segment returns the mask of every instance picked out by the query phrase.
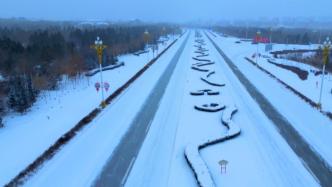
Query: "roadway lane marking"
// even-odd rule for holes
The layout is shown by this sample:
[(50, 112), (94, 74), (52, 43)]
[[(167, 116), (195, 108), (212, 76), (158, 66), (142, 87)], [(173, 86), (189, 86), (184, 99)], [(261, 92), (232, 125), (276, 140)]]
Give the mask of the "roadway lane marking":
[(146, 129), (145, 135), (146, 134), (147, 134), (149, 130), (153, 120), (150, 120), (150, 121)]
[(125, 183), (132, 168), (135, 160), (136, 158), (137, 157), (133, 157), (131, 160), (131, 161), (128, 168), (127, 169), (125, 174), (121, 182), (121, 186), (124, 186)]

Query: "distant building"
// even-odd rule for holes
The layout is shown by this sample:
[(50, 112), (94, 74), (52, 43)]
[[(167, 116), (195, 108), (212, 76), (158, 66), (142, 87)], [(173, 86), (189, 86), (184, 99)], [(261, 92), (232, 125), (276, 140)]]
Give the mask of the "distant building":
[(253, 44), (262, 43), (270, 43), (270, 42), (269, 38), (260, 36), (255, 36), (255, 38), (253, 40)]

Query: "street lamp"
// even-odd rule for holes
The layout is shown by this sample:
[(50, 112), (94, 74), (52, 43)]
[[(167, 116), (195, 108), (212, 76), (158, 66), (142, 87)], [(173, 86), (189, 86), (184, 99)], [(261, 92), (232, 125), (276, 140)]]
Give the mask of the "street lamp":
[[(162, 32), (163, 37), (166, 38), (166, 35), (165, 37), (166, 33), (166, 29), (167, 28), (163, 27)], [(162, 44), (163, 42), (163, 46), (166, 45), (165, 41), (163, 39)], [(167, 37), (168, 39), (168, 36)]]
[[(145, 30), (143, 37), (144, 40), (146, 44), (146, 47), (148, 47), (148, 43), (149, 41), (150, 35), (148, 31), (149, 30)], [(147, 55), (147, 58), (149, 58), (149, 52)]]
[(145, 29), (144, 36), (144, 40), (146, 44), (147, 47), (149, 40), (149, 32), (146, 30)]
[(329, 61), (329, 54), (331, 45), (331, 41), (330, 41), (329, 37), (327, 37), (323, 45), (323, 68), (322, 75), (321, 86), (319, 100), (318, 104), (318, 108), (322, 109), (321, 108), (321, 100), (323, 88), (324, 81), (325, 69), (326, 65)]
[(103, 45), (103, 41), (101, 40), (99, 36), (98, 36), (96, 40), (95, 41), (94, 45), (91, 46), (91, 48), (94, 48), (96, 50), (98, 58), (99, 66), (100, 75), (101, 85), (101, 93), (102, 97), (101, 108), (105, 108), (106, 104), (104, 98), (104, 92), (103, 85), (104, 85), (102, 73), (102, 64), (103, 50), (108, 47), (105, 45)]
[(246, 22), (246, 36), (245, 36), (247, 40), (248, 38), (248, 22)]
[(270, 31), (270, 38), (269, 39), (271, 44), (272, 42), (272, 36), (273, 28), (271, 26)]
[(162, 29), (162, 35), (165, 35), (166, 34), (166, 30), (165, 25)]
[(257, 31), (256, 36), (257, 47), (256, 50), (256, 66), (258, 64), (259, 50), (259, 45), (261, 32), (259, 31)]

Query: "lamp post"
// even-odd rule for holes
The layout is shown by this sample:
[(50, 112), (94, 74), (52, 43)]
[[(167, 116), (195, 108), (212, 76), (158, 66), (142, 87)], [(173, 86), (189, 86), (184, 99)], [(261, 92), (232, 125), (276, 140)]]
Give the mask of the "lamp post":
[(259, 50), (259, 44), (261, 32), (259, 31), (257, 31), (256, 36), (257, 47), (256, 50), (256, 66), (258, 64)]
[[(148, 43), (149, 41), (150, 35), (148, 31), (149, 30), (145, 30), (144, 35), (143, 33), (143, 38), (146, 44), (146, 47), (148, 47)], [(149, 52), (147, 55), (147, 58), (149, 58)]]
[(99, 66), (100, 75), (100, 79), (101, 83), (100, 82), (101, 88), (101, 96), (102, 94), (101, 108), (105, 108), (106, 104), (104, 98), (104, 92), (103, 85), (104, 85), (102, 73), (102, 64), (103, 50), (108, 47), (105, 45), (103, 45), (103, 41), (101, 40), (99, 36), (98, 36), (96, 40), (95, 41), (94, 45), (91, 46), (91, 48), (94, 48), (96, 50), (98, 58)]
[(246, 22), (246, 36), (245, 36), (247, 40), (248, 38), (248, 22)]
[(321, 107), (321, 100), (323, 88), (324, 82), (325, 69), (326, 65), (329, 61), (329, 55), (331, 44), (331, 42), (328, 36), (323, 45), (323, 67), (322, 76), (320, 92), (318, 105), (318, 109), (319, 107), (321, 110), (322, 105)]
[(272, 42), (272, 36), (273, 28), (271, 26), (270, 31), (270, 38), (269, 39), (271, 44)]
[[(167, 28), (163, 27), (162, 32), (163, 37), (167, 38), (166, 37), (166, 35), (165, 37), (166, 33), (166, 29)], [(163, 41), (163, 46), (167, 45), (166, 44), (164, 40)], [(168, 39), (168, 36), (167, 37)]]

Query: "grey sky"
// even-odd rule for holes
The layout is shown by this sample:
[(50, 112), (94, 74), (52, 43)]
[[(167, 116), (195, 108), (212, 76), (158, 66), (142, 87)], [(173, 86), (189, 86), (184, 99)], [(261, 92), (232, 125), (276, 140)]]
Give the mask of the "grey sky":
[(64, 20), (84, 20), (88, 19), (103, 20), (119, 20), (140, 19), (148, 21), (176, 21), (180, 22), (184, 21), (203, 20), (236, 19), (256, 19), (260, 17), (312, 17), (317, 18), (328, 17), (332, 17), (332, 0), (0, 0), (0, 17), (23, 17), (41, 19)]

